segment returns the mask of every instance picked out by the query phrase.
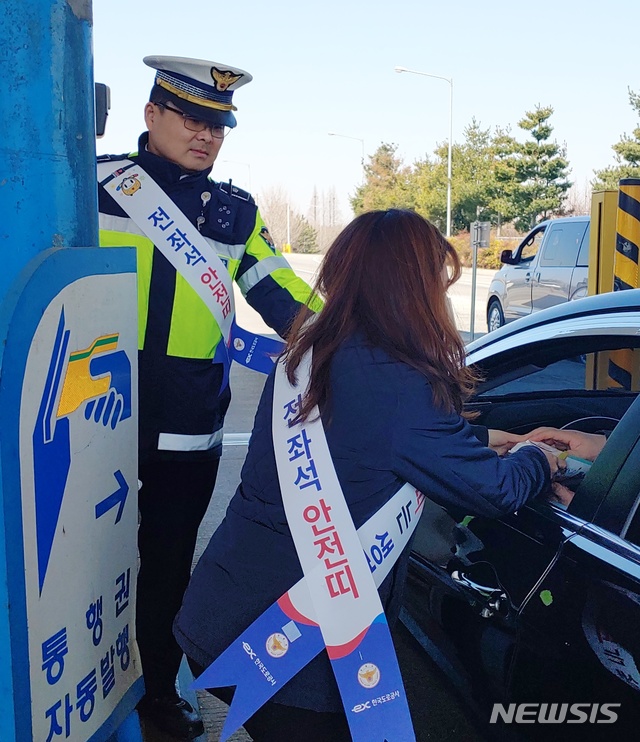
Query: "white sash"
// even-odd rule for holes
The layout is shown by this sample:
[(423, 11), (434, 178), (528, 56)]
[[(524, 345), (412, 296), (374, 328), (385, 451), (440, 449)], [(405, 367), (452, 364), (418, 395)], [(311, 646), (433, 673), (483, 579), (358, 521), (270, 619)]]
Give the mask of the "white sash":
[[(364, 552), (335, 470), (317, 406), (303, 423), (298, 418), (302, 401), (300, 390), (306, 390), (309, 384), (312, 354), (309, 349), (296, 370), (297, 385), (291, 385), (286, 376), (284, 360), (280, 358), (275, 372), (272, 421), (273, 445), (283, 503), (288, 523), (302, 569), (315, 620), (320, 629), (340, 692), (354, 742), (416, 742), (407, 701), (389, 629), (368, 559)], [(393, 708), (376, 707), (381, 699), (393, 701)]]
[[(305, 390), (308, 386), (312, 353), (308, 351), (296, 371), (297, 385), (293, 387), (288, 383), (282, 358), (277, 365), (274, 386), (272, 433), (279, 480), (288, 522), (305, 577), (290, 590), (292, 601), (301, 612), (314, 620), (322, 627), (326, 645), (337, 645), (349, 641), (373, 618), (382, 611), (377, 588), (388, 574), (411, 537), (422, 512), (424, 496), (408, 482), (357, 531), (346, 503), (328, 447), (322, 423), (317, 408), (302, 425), (292, 424), (301, 403), (300, 389)], [(319, 557), (319, 541), (334, 549), (328, 560)], [(309, 605), (309, 596), (323, 597)]]
[(211, 246), (171, 199), (154, 180), (140, 165), (129, 160), (120, 160), (116, 162), (98, 162), (98, 181), (196, 292), (212, 313), (222, 332), (224, 342), (228, 347), (234, 315), (234, 298), (231, 278), (224, 264)]
[(327, 647), (346, 645), (365, 629), (382, 611), (380, 599), (332, 462), (321, 420), (316, 410), (303, 425), (289, 425), (297, 416), (301, 399), (298, 389), (305, 389), (309, 378), (311, 355), (309, 351), (297, 368), (298, 388), (291, 387), (286, 377), (283, 360), (278, 363), (275, 380), (273, 408), (273, 440), (279, 480), (287, 519), (314, 606), (315, 617), (321, 628)]

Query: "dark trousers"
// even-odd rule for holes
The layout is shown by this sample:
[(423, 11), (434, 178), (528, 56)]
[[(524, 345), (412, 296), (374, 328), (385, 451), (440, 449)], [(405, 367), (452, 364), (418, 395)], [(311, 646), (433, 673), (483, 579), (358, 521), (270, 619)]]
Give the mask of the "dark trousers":
[[(289, 706), (267, 701), (243, 726), (255, 742), (351, 742), (351, 738), (345, 713), (320, 712)], [(220, 688), (207, 690), (209, 692), (230, 706), (233, 696), (233, 688)], [(189, 659), (189, 664), (195, 678), (206, 669)]]
[(176, 677), (182, 657), (182, 651), (173, 637), (172, 624), (181, 604), (190, 576), (198, 529), (210, 502), (217, 475), (219, 459), (194, 463), (166, 461), (140, 465), (139, 474), (142, 485), (139, 494), (140, 522), (138, 532), (138, 543), (140, 564), (137, 587), (136, 630), (147, 694), (157, 697), (174, 693)]

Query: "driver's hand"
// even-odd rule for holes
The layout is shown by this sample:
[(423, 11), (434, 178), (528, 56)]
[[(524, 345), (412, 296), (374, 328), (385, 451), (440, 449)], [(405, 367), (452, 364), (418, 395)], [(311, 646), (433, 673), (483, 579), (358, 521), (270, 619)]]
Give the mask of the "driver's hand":
[(556, 448), (568, 451), (576, 456), (589, 461), (594, 461), (605, 445), (606, 439), (605, 435), (585, 433), (580, 431), (559, 429), (548, 427), (541, 427), (532, 431), (525, 437), (529, 440), (543, 442)]

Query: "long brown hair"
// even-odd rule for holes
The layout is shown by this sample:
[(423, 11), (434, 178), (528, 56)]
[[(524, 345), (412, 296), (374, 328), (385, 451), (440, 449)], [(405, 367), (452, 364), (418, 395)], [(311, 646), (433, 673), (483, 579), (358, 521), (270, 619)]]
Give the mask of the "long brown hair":
[(324, 404), (330, 397), (329, 381), (331, 360), (338, 347), (356, 331), (362, 332), (371, 345), (382, 348), (392, 357), (420, 371), (430, 382), (435, 403), (445, 409), (461, 411), (464, 400), (473, 390), (474, 376), (464, 365), (465, 348), (447, 304), (446, 291), (460, 277), (461, 269), (456, 251), (433, 224), (413, 211), (391, 209), (365, 213), (357, 217), (340, 233), (327, 252), (320, 269), (315, 288), (325, 299), (325, 306), (312, 322), (304, 323), (309, 315), (301, 311), (292, 326), (285, 355), (285, 368), (290, 382), (295, 384), (297, 367), (307, 350), (314, 347), (310, 383), (303, 400), (300, 417), (305, 420), (315, 406)]

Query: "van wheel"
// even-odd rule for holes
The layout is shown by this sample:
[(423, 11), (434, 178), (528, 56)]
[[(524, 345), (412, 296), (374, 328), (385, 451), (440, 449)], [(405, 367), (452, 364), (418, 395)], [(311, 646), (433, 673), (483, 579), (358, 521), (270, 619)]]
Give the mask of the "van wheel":
[(488, 332), (496, 330), (505, 324), (504, 315), (502, 309), (498, 300), (492, 300), (489, 306), (487, 314), (487, 322)]

